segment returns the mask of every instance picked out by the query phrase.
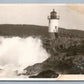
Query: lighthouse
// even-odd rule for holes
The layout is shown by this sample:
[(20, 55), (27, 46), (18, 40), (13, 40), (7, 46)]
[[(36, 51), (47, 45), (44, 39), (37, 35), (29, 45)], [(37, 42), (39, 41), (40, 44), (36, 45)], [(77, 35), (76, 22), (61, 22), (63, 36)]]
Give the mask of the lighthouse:
[(56, 11), (55, 10), (54, 8), (52, 12), (51, 10), (49, 17), (48, 15), (49, 25), (48, 31), (50, 35), (51, 40), (52, 39), (54, 39), (58, 38), (58, 26), (59, 16), (58, 16)]

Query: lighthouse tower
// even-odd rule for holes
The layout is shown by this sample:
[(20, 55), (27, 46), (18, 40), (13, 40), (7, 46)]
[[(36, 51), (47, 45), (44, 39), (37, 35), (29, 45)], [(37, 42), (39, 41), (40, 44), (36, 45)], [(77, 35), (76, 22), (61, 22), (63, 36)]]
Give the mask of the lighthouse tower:
[(59, 15), (58, 17), (57, 13), (53, 8), (53, 10), (50, 14), (50, 16), (48, 16), (49, 23), (49, 27), (48, 31), (50, 35), (51, 39), (55, 39), (58, 38), (58, 27)]

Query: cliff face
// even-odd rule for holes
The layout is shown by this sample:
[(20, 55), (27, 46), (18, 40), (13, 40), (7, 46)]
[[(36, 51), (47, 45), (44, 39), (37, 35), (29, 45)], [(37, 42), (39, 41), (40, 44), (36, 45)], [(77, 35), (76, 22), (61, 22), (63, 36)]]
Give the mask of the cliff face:
[(50, 44), (48, 39), (42, 39), (43, 43), (43, 47), (47, 50), (47, 52), (51, 54), (51, 57), (50, 57), (45, 61), (42, 63), (36, 64), (32, 66), (26, 68), (24, 69), (28, 72), (25, 74), (29, 74), (32, 75), (37, 74), (44, 71), (51, 70), (55, 72), (61, 74), (59, 73), (66, 74), (80, 74), (80, 73), (84, 74), (84, 62), (83, 64), (84, 60), (84, 40), (83, 38), (79, 39), (81, 38), (77, 38), (73, 37), (75, 38), (63, 37), (61, 37), (57, 39), (53, 41), (52, 42), (51, 40), (52, 44)]

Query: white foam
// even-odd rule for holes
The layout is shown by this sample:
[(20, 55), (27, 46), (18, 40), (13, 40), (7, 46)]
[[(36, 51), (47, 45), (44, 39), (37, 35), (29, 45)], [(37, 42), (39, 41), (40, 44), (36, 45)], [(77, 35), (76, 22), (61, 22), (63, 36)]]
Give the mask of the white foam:
[(29, 37), (25, 38), (15, 37), (10, 38), (0, 37), (0, 67), (2, 70), (0, 72), (1, 76), (0, 74), (0, 79), (3, 75), (3, 77), (12, 77), (10, 76), (14, 77), (12, 76), (16, 77), (16, 75), (15, 71), (18, 70), (20, 71), (18, 72), (22, 72), (24, 68), (26, 68), (28, 66), (34, 65), (34, 64), (43, 62), (44, 61), (50, 56), (43, 47), (41, 40), (38, 38)]

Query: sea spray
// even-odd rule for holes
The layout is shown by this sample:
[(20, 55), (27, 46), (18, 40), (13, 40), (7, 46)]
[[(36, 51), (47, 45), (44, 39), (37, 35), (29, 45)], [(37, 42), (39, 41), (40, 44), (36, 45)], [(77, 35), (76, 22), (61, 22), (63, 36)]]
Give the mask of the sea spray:
[(1, 68), (0, 72), (1, 76), (0, 77), (7, 77), (7, 73), (8, 75), (8, 77), (17, 77), (17, 75), (16, 71), (18, 71), (18, 73), (22, 73), (24, 68), (25, 68), (32, 65), (37, 64), (35, 63), (40, 63), (44, 61), (50, 56), (47, 52), (43, 47), (43, 45), (41, 41), (41, 39), (36, 37), (37, 38), (29, 37), (25, 38), (15, 37), (8, 38), (2, 37), (0, 37), (0, 70)]

